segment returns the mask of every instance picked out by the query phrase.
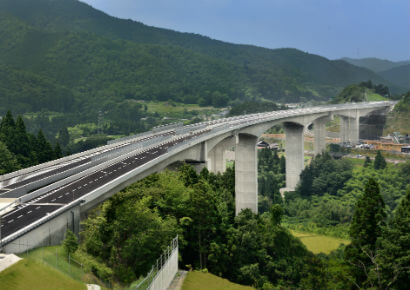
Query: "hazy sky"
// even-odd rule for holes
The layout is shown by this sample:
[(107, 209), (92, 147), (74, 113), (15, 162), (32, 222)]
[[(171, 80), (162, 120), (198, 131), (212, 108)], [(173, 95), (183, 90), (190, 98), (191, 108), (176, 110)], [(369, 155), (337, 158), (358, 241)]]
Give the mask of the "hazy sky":
[(346, 56), (355, 58), (374, 57), (396, 60), (410, 59), (410, 0), (81, 0), (96, 8), (116, 17), (133, 19), (148, 25), (172, 29), (177, 31), (198, 33), (212, 38), (235, 43), (252, 44), (269, 48), (292, 47), (312, 53), (319, 54), (332, 59)]

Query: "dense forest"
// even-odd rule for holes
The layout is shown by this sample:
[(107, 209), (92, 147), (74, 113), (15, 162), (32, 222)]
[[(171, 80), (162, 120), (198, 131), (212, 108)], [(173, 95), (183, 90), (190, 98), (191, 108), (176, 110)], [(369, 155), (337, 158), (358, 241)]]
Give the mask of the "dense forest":
[(10, 111), (8, 111), (6, 115), (1, 119), (0, 126), (0, 174), (8, 173), (22, 168), (31, 166), (58, 158), (62, 157), (62, 150), (58, 142), (53, 147), (40, 129), (36, 135), (27, 133), (24, 121), (19, 115), (15, 121)]
[[(305, 173), (303, 183), (308, 175), (314, 175), (313, 181), (321, 179), (322, 188), (327, 184), (330, 194), (304, 193), (302, 184), (295, 193), (298, 197), (287, 198), (285, 202), (274, 200), (257, 215), (245, 209), (235, 218), (234, 207), (234, 168), (228, 168), (224, 174), (213, 174), (204, 169), (199, 175), (189, 165), (183, 165), (176, 171), (167, 171), (147, 177), (117, 194), (90, 215), (85, 222), (80, 244), (73, 254), (76, 259), (84, 261), (97, 276), (106, 281), (128, 284), (145, 274), (167, 244), (177, 233), (180, 238), (180, 267), (188, 269), (204, 269), (235, 282), (253, 286), (259, 289), (276, 289), (285, 288), (300, 289), (383, 288), (404, 289), (409, 277), (410, 254), (407, 242), (410, 234), (410, 189), (395, 191), (394, 198), (390, 200), (378, 175), (365, 176), (355, 183), (355, 197), (350, 196), (351, 208), (349, 207), (347, 232), (352, 244), (340, 248), (328, 255), (314, 255), (283, 226), (283, 220), (289, 213), (291, 203), (296, 203), (300, 200), (312, 200), (313, 195), (323, 201), (319, 208), (329, 221), (336, 214), (335, 203), (327, 202), (336, 188), (344, 188), (341, 183), (347, 178), (346, 174), (334, 184), (325, 176)], [(329, 168), (325, 175), (334, 175), (335, 166), (352, 171), (350, 166), (325, 154), (318, 157), (308, 171), (320, 166)], [(280, 175), (283, 161), (274, 154), (270, 157), (265, 150), (261, 170), (274, 161), (273, 171)], [(402, 183), (408, 184), (410, 163), (399, 169)], [(366, 164), (366, 169), (376, 171), (373, 164)], [(269, 191), (267, 182), (261, 194)], [(387, 170), (388, 166), (376, 170)]]
[(284, 109), (288, 108), (287, 107), (283, 105), (279, 105), (275, 103), (271, 102), (261, 101), (247, 101), (236, 104), (233, 104), (229, 112), (229, 116), (234, 116), (239, 115), (256, 113), (274, 111)]
[(274, 285), (293, 286), (308, 282), (310, 269), (315, 258), (302, 244), (280, 225), (283, 212), (281, 206), (273, 206), (265, 215), (255, 215), (249, 210), (245, 210), (235, 217), (234, 204), (234, 170), (230, 168), (222, 175), (214, 175), (205, 169), (198, 175), (191, 166), (184, 165), (176, 172), (165, 172), (148, 177), (117, 194), (107, 202), (91, 217), (84, 224), (85, 229), (82, 233), (82, 243), (74, 255), (79, 259), (93, 259), (97, 269), (102, 269), (96, 274), (105, 279), (114, 279), (123, 283), (129, 283), (147, 272), (172, 237), (179, 233), (181, 257), (181, 268), (207, 269), (211, 272), (239, 283), (270, 289)]
[(390, 218), (405, 193), (406, 187), (410, 182), (410, 162), (395, 165), (386, 163), (379, 151), (374, 160), (367, 158), (363, 164), (354, 166), (352, 161), (348, 159), (335, 159), (328, 153), (314, 157), (301, 173), (301, 179), (296, 191), (287, 193), (283, 202), (278, 191), (284, 184), (284, 176), (281, 170), (284, 166), (282, 161), (274, 150), (264, 149), (259, 152), (258, 158), (259, 162), (258, 166), (259, 174), (259, 211), (265, 212), (270, 204), (282, 204), (285, 211), (284, 221), (288, 227), (303, 231), (320, 233), (345, 238), (349, 237), (348, 230), (353, 214), (356, 201), (363, 192), (363, 185), (369, 178), (373, 178), (380, 186), (380, 192), (386, 205), (385, 210)]

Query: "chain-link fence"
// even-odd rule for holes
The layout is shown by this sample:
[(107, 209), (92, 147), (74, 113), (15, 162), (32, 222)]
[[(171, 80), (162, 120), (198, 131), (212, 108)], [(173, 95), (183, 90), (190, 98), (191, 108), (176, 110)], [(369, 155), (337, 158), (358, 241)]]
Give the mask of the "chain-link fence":
[(167, 289), (171, 283), (175, 276), (178, 270), (178, 236), (172, 240), (170, 244), (164, 252), (156, 261), (156, 262), (143, 280), (138, 283), (136, 287), (137, 290), (158, 290)]

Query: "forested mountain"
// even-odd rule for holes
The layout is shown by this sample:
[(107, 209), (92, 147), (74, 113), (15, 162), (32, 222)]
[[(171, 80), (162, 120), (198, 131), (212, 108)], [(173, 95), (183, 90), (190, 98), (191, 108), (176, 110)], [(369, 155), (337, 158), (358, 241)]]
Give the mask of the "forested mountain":
[(400, 66), (387, 70), (383, 71), (379, 73), (383, 78), (396, 85), (406, 89), (410, 90), (410, 64)]
[(401, 66), (410, 64), (410, 60), (393, 62), (388, 60), (376, 58), (365, 58), (357, 59), (345, 57), (341, 59), (347, 62), (356, 66), (366, 68), (373, 71), (377, 73), (395, 68)]
[[(198, 35), (151, 27), (138, 22), (111, 17), (77, 0), (16, 0), (2, 0), (0, 4), (0, 68), (11, 75), (7, 78), (1, 78), (1, 112), (10, 109), (17, 113), (38, 110), (37, 106), (50, 110), (63, 112), (83, 110), (87, 114), (108, 106), (112, 101), (120, 102), (126, 99), (172, 100), (218, 106), (225, 106), (230, 100), (257, 97), (288, 102), (310, 99), (328, 99), (344, 86), (351, 83), (370, 79), (379, 83), (386, 83), (383, 79), (369, 70), (355, 67), (343, 61), (331, 61), (325, 58), (292, 49), (268, 49), (252, 46), (231, 44)], [(37, 98), (35, 105), (26, 99)]]

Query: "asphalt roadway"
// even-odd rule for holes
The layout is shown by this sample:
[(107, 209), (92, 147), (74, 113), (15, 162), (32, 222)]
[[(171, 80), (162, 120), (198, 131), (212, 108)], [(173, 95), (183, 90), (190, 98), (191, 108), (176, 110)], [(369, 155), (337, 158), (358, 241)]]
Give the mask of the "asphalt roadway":
[(156, 147), (137, 154), (77, 180), (70, 183), (62, 187), (49, 192), (18, 206), (9, 212), (2, 216), (1, 227), (1, 236), (4, 238), (40, 219), (73, 201), (78, 199), (92, 191), (148, 162), (166, 153), (168, 148), (204, 133), (204, 132), (189, 135), (180, 139), (165, 143), (161, 146)]
[[(91, 156), (78, 161), (72, 162), (68, 164), (63, 166), (34, 176), (12, 184), (8, 185), (4, 189), (0, 190), (0, 198), (13, 198), (20, 197), (20, 193), (13, 193), (9, 195), (7, 192), (14, 189), (24, 186), (30, 183), (35, 182), (53, 175), (61, 173), (68, 170), (87, 163), (92, 161)], [(116, 150), (122, 147), (125, 147), (137, 143), (143, 142), (151, 139), (157, 137), (165, 136), (169, 136), (175, 134), (175, 131), (171, 130), (163, 133), (138, 139), (137, 141), (131, 142), (127, 144), (122, 144), (103, 152), (107, 152)], [(99, 152), (104, 151), (100, 150)]]

